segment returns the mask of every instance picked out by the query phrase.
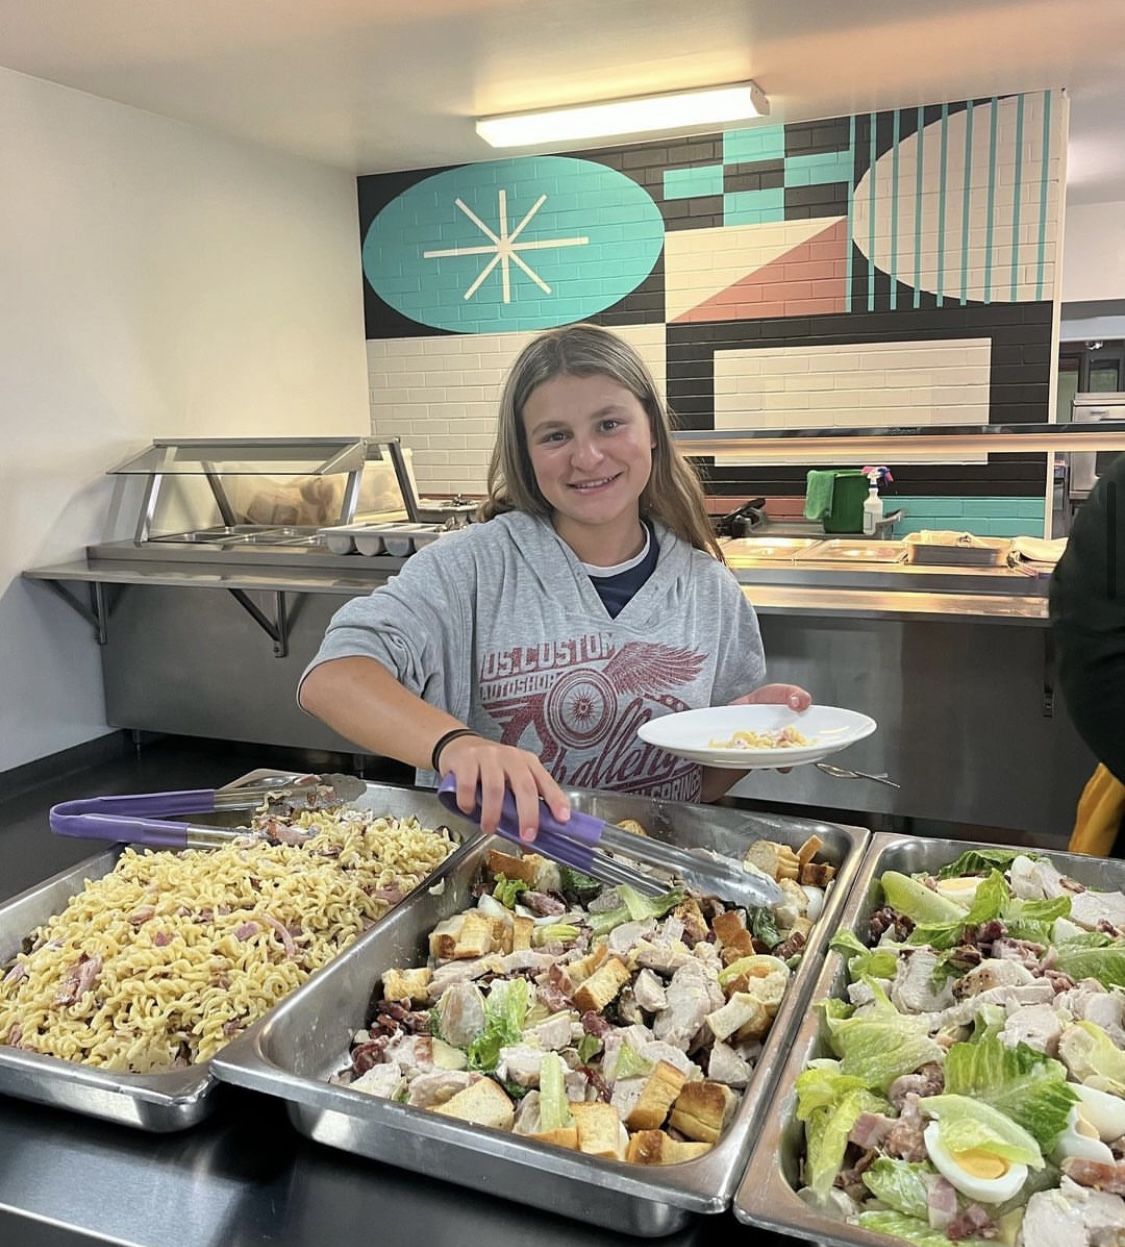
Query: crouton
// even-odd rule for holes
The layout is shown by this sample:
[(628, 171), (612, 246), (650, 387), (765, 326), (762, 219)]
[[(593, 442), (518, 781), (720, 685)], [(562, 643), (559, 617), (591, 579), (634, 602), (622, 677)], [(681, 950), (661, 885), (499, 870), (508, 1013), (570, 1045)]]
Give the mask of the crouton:
[(599, 1012), (603, 1009), (614, 999), (631, 976), (629, 968), (617, 957), (612, 957), (603, 964), (587, 979), (581, 984), (573, 994), (574, 1004), (582, 1011), (593, 1010)]
[(382, 979), (383, 997), (390, 1001), (425, 1003), (428, 999), (428, 986), (432, 976), (432, 971), (425, 967), (404, 970), (392, 969), (385, 972)]
[(715, 917), (712, 921), (712, 929), (720, 944), (724, 964), (730, 964), (733, 960), (753, 954), (752, 936), (746, 926), (744, 914), (739, 910), (730, 910)]
[(802, 868), (812, 861), (816, 855), (823, 847), (823, 841), (818, 835), (814, 834), (809, 836), (796, 852), (799, 863)]
[(697, 1158), (711, 1150), (712, 1144), (708, 1142), (675, 1140), (663, 1131), (654, 1129), (635, 1132), (631, 1137), (626, 1154), (626, 1161), (639, 1164), (670, 1164)]
[(571, 1103), (570, 1108), (577, 1129), (578, 1149), (582, 1153), (605, 1159), (624, 1159), (629, 1137), (615, 1107), (599, 1101)]
[(686, 1083), (676, 1100), (670, 1119), (671, 1127), (689, 1139), (712, 1144), (718, 1140), (734, 1112), (739, 1101), (738, 1095), (729, 1087), (721, 1083), (704, 1080)]
[(690, 897), (673, 909), (673, 916), (683, 923), (684, 929), (684, 940), (690, 947), (708, 937), (708, 925), (695, 898)]
[(432, 931), (429, 938), (430, 955), (439, 961), (479, 958), (494, 950), (494, 942), (492, 920), (479, 911), (470, 910), (439, 923)]
[(486, 1126), (501, 1130), (511, 1130), (514, 1120), (514, 1110), (512, 1102), (504, 1091), (491, 1079), (482, 1078), (457, 1093), (444, 1103), (433, 1107), (431, 1111), (478, 1125)]
[(487, 868), (493, 878), (502, 874), (508, 879), (518, 879), (532, 887), (534, 883), (537, 861), (541, 859), (535, 854), (518, 855), (510, 854), (497, 850), (489, 850)]
[(574, 1150), (578, 1150), (578, 1131), (576, 1126), (572, 1126), (558, 1128), (554, 1130), (529, 1134), (527, 1137), (556, 1146)]
[(640, 836), (647, 836), (647, 831), (640, 823), (632, 819), (624, 819), (614, 825), (621, 829)]
[(510, 951), (523, 951), (531, 948), (535, 924), (532, 919), (516, 915), (512, 921), (512, 942)]
[(827, 863), (808, 862), (802, 865), (799, 877), (800, 884), (807, 886), (826, 887), (835, 876), (837, 868)]
[(662, 1060), (657, 1063), (645, 1083), (640, 1096), (625, 1118), (625, 1125), (631, 1131), (640, 1131), (658, 1128), (664, 1122), (673, 1103), (681, 1091), (686, 1080), (686, 1075), (666, 1061)]
[(564, 966), (572, 991), (587, 980), (601, 965), (605, 960), (608, 954), (607, 943), (603, 940), (598, 942), (587, 955), (569, 962)]
[(750, 845), (743, 858), (744, 863), (754, 867), (778, 881), (784, 878), (796, 880), (800, 869), (800, 864), (797, 854), (786, 845), (763, 839)]

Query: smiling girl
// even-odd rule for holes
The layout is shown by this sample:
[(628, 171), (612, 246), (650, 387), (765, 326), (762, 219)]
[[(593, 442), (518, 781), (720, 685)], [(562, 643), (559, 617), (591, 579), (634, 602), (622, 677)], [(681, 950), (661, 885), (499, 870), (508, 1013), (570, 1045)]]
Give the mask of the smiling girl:
[(363, 749), (416, 766), (421, 784), (455, 772), (459, 807), (469, 813), (480, 795), (481, 827), (495, 831), (505, 788), (513, 793), (524, 838), (536, 835), (540, 797), (560, 820), (570, 816), (562, 786), (619, 790), (671, 800), (715, 800), (742, 776), (679, 759), (637, 739), (636, 728), (656, 715), (733, 702), (778, 702), (803, 710), (812, 699), (795, 685), (764, 684), (765, 666), (756, 614), (723, 561), (708, 518), (698, 477), (674, 447), (669, 414), (643, 361), (626, 341), (599, 326), (579, 324), (541, 334), (524, 348), (510, 370), (501, 399), (498, 429), (480, 521), (423, 548), (385, 585), (341, 608), (332, 619), (319, 652), (302, 677), (298, 695), (301, 706)]

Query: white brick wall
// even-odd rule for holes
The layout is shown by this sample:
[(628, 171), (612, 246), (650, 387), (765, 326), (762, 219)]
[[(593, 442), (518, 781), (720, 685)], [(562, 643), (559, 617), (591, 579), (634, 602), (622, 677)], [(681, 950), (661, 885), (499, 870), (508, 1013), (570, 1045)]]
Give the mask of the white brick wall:
[[(421, 493), (483, 493), (496, 427), (496, 413), (504, 377), (513, 358), (535, 336), (533, 332), (397, 339), (367, 340), (367, 351), (373, 435), (385, 439), (397, 437), (412, 451), (415, 476)], [(651, 369), (661, 393), (666, 383), (665, 333), (663, 324), (616, 328), (613, 332), (631, 342)]]

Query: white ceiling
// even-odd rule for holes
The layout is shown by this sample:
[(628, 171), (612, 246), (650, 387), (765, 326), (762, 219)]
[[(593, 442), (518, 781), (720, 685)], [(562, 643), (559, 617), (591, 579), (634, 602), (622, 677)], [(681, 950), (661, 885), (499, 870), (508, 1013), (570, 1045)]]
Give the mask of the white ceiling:
[(474, 116), (755, 78), (771, 99), (773, 121), (794, 121), (1051, 87), (1067, 87), (1072, 101), (1068, 193), (1070, 203), (1125, 200), (1125, 0), (0, 0), (0, 66), (360, 174), (478, 161), (496, 156), (473, 132)]

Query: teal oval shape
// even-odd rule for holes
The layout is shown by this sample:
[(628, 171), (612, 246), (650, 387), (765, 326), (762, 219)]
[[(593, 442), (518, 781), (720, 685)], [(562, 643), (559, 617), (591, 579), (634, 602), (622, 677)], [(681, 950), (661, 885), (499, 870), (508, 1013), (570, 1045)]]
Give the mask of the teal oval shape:
[(464, 333), (534, 330), (580, 321), (614, 304), (637, 287), (651, 272), (663, 247), (664, 223), (658, 207), (642, 186), (614, 169), (578, 158), (545, 156), (482, 163), (447, 170), (419, 182), (385, 206), (371, 223), (361, 248), (364, 275), (374, 290), (388, 305), (421, 324)]

